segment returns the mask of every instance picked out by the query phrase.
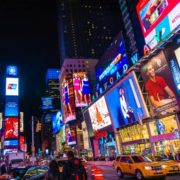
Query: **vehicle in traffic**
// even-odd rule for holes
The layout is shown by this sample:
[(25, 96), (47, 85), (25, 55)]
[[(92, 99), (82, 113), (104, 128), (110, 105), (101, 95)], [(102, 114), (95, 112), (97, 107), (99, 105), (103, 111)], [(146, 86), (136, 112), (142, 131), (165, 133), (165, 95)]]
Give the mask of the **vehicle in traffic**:
[(18, 166), (23, 164), (24, 163), (23, 159), (13, 159), (10, 161), (9, 168), (12, 169), (18, 167)]
[(146, 178), (152, 178), (159, 177), (164, 178), (166, 175), (166, 171), (164, 168), (162, 163), (158, 162), (151, 162), (153, 161), (144, 156), (138, 155), (121, 155), (116, 163), (115, 168), (120, 178), (121, 176), (121, 178), (125, 175), (123, 174), (127, 174), (135, 176), (139, 180)]

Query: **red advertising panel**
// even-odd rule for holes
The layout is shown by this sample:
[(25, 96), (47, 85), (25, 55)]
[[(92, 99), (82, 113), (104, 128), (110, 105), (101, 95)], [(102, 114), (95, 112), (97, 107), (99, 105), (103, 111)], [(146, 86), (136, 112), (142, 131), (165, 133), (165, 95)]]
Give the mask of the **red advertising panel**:
[(73, 85), (75, 96), (75, 101), (76, 107), (80, 107), (87, 106), (91, 101), (90, 89), (89, 82), (87, 75), (85, 72), (76, 72), (78, 73), (73, 73)]
[(161, 51), (158, 55), (154, 56), (148, 63), (143, 66), (141, 71), (143, 79), (145, 83), (145, 88), (148, 93), (148, 96), (153, 109), (155, 114), (159, 116), (162, 116), (174, 113), (179, 111), (179, 107), (178, 102), (180, 102), (180, 99), (177, 93), (175, 85), (174, 86), (172, 75), (170, 71), (169, 66), (167, 63), (167, 61), (163, 51)]
[(27, 150), (27, 146), (25, 142), (25, 137), (21, 135), (20, 137), (19, 135), (19, 142), (20, 150), (24, 152), (28, 151)]
[(179, 12), (180, 5), (179, 0), (141, 0), (137, 6), (138, 7), (136, 7), (139, 19), (141, 25), (142, 31), (144, 35), (146, 43), (150, 45), (152, 49), (158, 42), (157, 38), (158, 39), (162, 39), (175, 29), (179, 24), (180, 22), (180, 10)]
[(75, 100), (73, 87), (73, 83), (72, 74), (65, 74), (67, 75), (63, 78), (62, 83), (61, 95), (62, 103), (62, 108), (64, 123), (67, 123), (68, 122), (76, 119), (75, 112)]
[(5, 119), (5, 123), (4, 138), (7, 139), (11, 139), (18, 138), (18, 128), (19, 124), (18, 123), (18, 118), (7, 118)]

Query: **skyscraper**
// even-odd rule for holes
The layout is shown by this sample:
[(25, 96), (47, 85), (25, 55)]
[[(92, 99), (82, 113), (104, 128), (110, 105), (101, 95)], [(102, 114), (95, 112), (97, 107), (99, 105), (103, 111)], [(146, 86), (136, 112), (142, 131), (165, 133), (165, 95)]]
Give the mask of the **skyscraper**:
[(83, 0), (57, 0), (58, 8), (58, 20), (59, 38), (59, 42), (60, 60), (62, 65), (65, 58), (79, 58), (83, 57), (88, 58), (97, 58), (101, 57), (101, 56), (112, 41), (113, 38), (117, 35), (121, 28), (121, 23), (119, 6), (117, 0)]

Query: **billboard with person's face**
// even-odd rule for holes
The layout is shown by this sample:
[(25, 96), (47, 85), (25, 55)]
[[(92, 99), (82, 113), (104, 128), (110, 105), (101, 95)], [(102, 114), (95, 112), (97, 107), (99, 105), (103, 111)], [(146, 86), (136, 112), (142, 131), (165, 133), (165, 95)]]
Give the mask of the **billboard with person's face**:
[(110, 124), (111, 126), (111, 121), (108, 109), (107, 108), (107, 107), (104, 96), (102, 97), (98, 100), (91, 106), (90, 106), (88, 110), (89, 110), (89, 113), (90, 117), (93, 130), (96, 131), (109, 126)]
[(137, 82), (137, 79), (134, 72), (131, 72), (131, 73), (121, 80), (112, 90), (108, 91), (106, 95), (106, 99), (108, 107), (114, 126), (114, 128), (117, 128), (137, 122), (142, 123), (142, 120), (148, 118), (149, 116), (141, 91)]
[(5, 124), (4, 137), (5, 139), (9, 139), (18, 138), (18, 126), (19, 126), (18, 122), (18, 118), (5, 118)]
[(180, 100), (178, 96), (177, 98), (176, 90), (175, 86), (173, 82), (171, 73), (164, 54), (162, 50), (158, 55), (154, 56), (148, 63), (143, 66), (141, 71), (143, 79), (145, 83), (145, 88), (148, 93), (148, 95), (149, 99), (155, 114), (159, 116), (166, 115), (170, 113), (174, 113), (179, 111), (178, 101)]
[(62, 80), (61, 93), (62, 109), (64, 123), (67, 123), (71, 121), (76, 119), (75, 112), (75, 100), (73, 87), (73, 83), (72, 74), (71, 73), (67, 74), (66, 74)]
[(163, 39), (175, 29), (180, 23), (180, 17), (179, 19), (180, 14), (179, 10), (180, 8), (180, 4), (179, 0), (141, 0), (137, 6), (137, 11), (142, 30), (146, 43), (151, 47), (149, 48), (154, 48), (158, 43), (159, 41)]
[(87, 106), (91, 101), (90, 87), (88, 78), (86, 73), (84, 72), (75, 72), (77, 73), (73, 73), (73, 85), (75, 97), (75, 103), (76, 107), (80, 107)]

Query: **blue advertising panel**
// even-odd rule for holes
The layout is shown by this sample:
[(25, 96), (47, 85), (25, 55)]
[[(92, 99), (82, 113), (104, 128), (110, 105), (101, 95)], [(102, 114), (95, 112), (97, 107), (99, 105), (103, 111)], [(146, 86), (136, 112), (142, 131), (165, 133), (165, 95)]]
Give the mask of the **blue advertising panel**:
[(62, 127), (63, 123), (62, 115), (61, 111), (57, 111), (59, 112), (55, 112), (52, 116), (52, 128), (53, 134), (55, 134), (59, 132), (61, 127)]
[(6, 71), (7, 76), (17, 76), (18, 74), (18, 70), (17, 66), (7, 66)]
[(17, 117), (18, 115), (18, 97), (16, 96), (6, 96), (6, 98), (5, 103), (6, 101), (5, 106), (5, 116), (12, 117)]
[(106, 94), (106, 100), (111, 116), (114, 126), (114, 128), (117, 128), (137, 122), (142, 123), (142, 120), (148, 118), (149, 116), (141, 91), (138, 84), (137, 79), (134, 72), (132, 72), (124, 78), (111, 90)]
[(53, 107), (53, 101), (51, 97), (43, 97), (42, 99), (41, 97), (42, 103), (42, 109), (45, 110), (52, 109)]
[(4, 142), (4, 146), (18, 146), (18, 140), (17, 139), (15, 140), (5, 140)]

